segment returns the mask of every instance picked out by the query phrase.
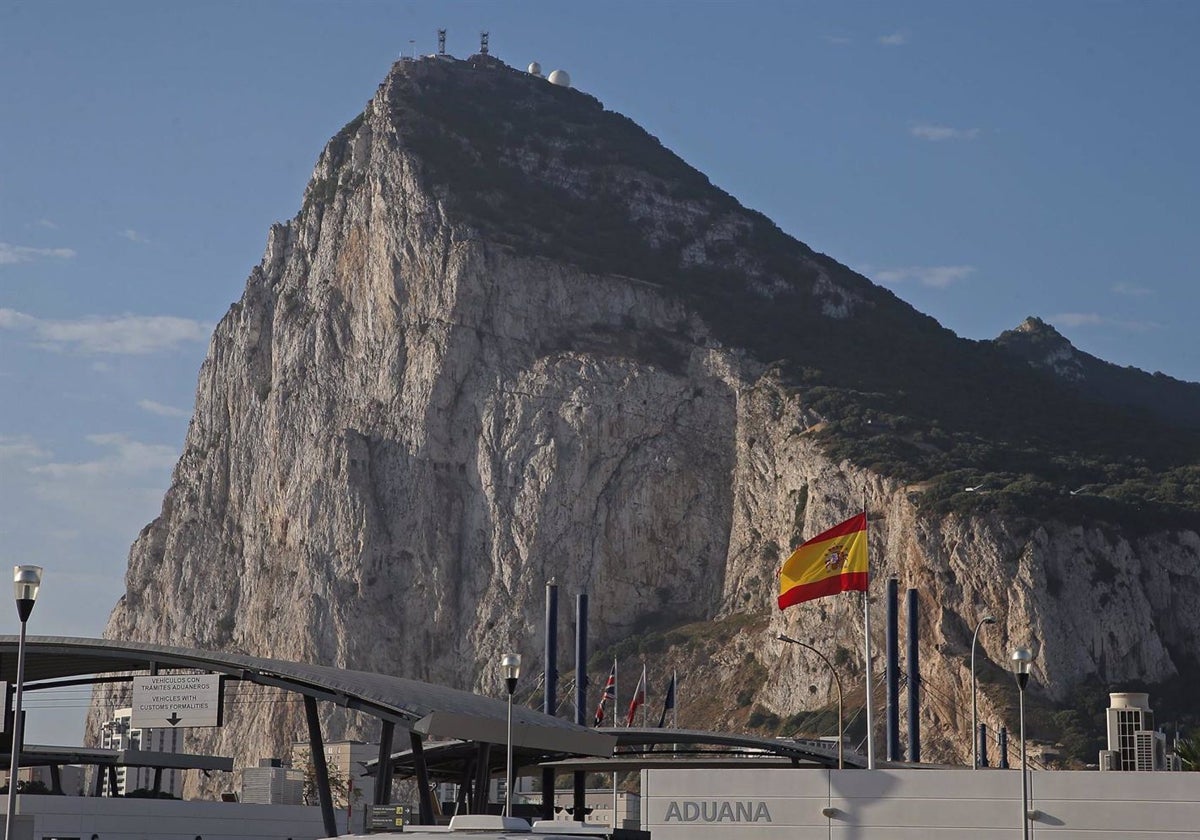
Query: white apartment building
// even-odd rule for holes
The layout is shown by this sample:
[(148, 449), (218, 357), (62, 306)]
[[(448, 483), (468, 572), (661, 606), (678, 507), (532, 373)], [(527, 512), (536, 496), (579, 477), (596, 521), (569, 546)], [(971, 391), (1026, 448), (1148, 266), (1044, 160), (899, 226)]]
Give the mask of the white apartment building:
[(1136, 692), (1110, 693), (1110, 706), (1106, 711), (1108, 749), (1100, 752), (1099, 760), (1100, 770), (1141, 771), (1168, 770), (1165, 734), (1155, 731), (1153, 713), (1149, 706), (1148, 693)]
[[(156, 728), (131, 728), (132, 707), (116, 709), (112, 719), (102, 725), (100, 748), (105, 749), (179, 753), (183, 750), (183, 734), (179, 729)], [(132, 791), (153, 788), (155, 769), (147, 767), (117, 767), (117, 793), (123, 796)], [(182, 770), (162, 769), (161, 774), (160, 790), (176, 797), (182, 797), (183, 785)], [(102, 796), (110, 795), (106, 785), (102, 791)]]

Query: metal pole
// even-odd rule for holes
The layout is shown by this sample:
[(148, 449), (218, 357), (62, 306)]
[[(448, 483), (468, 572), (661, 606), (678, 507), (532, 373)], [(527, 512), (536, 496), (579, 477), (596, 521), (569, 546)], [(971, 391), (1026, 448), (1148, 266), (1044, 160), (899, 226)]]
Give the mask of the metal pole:
[(504, 817), (511, 817), (511, 801), (513, 773), (512, 715), (512, 694), (511, 690), (508, 694), (507, 713), (507, 747), (505, 801)]
[(886, 735), (887, 740), (886, 755), (888, 761), (901, 761), (903, 757), (900, 746), (899, 709), (898, 599), (898, 579), (889, 577), (886, 586)]
[(19, 756), (23, 738), (22, 713), (22, 697), (24, 677), (25, 649), (27, 622), (23, 617), (20, 623), (13, 732), (5, 824), (4, 840), (12, 837), (11, 831), (19, 769)]
[(919, 764), (921, 753), (919, 709), (920, 685), (918, 631), (919, 617), (917, 592), (916, 588), (909, 588), (906, 593), (907, 613), (908, 724), (909, 736), (909, 762)]
[[(558, 589), (556, 583), (552, 580), (546, 584), (544, 653), (545, 661), (545, 673), (543, 713), (555, 717), (557, 708), (557, 686), (558, 678), (557, 655), (557, 635)], [(553, 820), (555, 799), (555, 771), (549, 767), (544, 767), (542, 771), (542, 819)]]
[(782, 641), (797, 645), (814, 653), (823, 661), (830, 670), (833, 676), (837, 693), (838, 711), (838, 736), (837, 740), (838, 752), (838, 769), (844, 769), (843, 732), (843, 694), (840, 678), (832, 664), (823, 653), (814, 647), (780, 633), (777, 638)]
[(1023, 840), (1029, 840), (1030, 834), (1028, 816), (1029, 807), (1028, 802), (1028, 780), (1026, 760), (1026, 745), (1024, 719), (1024, 701), (1025, 687), (1023, 681), (1019, 687), (1020, 750), (1022, 785), (1022, 834)]
[[(576, 647), (576, 681), (575, 692), (576, 706), (575, 723), (581, 726), (586, 726), (588, 681), (586, 664), (587, 658), (588, 595), (585, 591), (577, 594)], [(573, 775), (573, 814), (575, 821), (581, 822), (585, 821), (586, 796), (586, 773), (577, 770)]]
[(970, 738), (972, 743), (972, 767), (976, 770), (980, 765), (978, 747), (978, 721), (976, 667), (976, 649), (979, 632), (984, 624), (995, 624), (995, 619), (987, 614), (978, 621), (973, 634), (971, 649), (971, 675), (972, 721)]

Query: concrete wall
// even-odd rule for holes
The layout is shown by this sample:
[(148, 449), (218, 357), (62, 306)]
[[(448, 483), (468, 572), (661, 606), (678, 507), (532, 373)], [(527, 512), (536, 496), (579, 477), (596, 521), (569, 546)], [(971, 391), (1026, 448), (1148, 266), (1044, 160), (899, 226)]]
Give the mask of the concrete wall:
[[(14, 832), (13, 840), (53, 838), (77, 838), (89, 840), (96, 834), (100, 840), (204, 840), (314, 840), (326, 836), (318, 807), (255, 805), (236, 803), (85, 797), (17, 795), (16, 813), (21, 824)], [(337, 815), (340, 832), (345, 832), (346, 813), (343, 809)], [(32, 820), (32, 833), (24, 832)], [(0, 797), (0, 814), (5, 803)]]
[[(653, 840), (944, 840), (963, 838), (1020, 838), (1021, 821), (1021, 780), (1019, 771), (983, 770), (876, 770), (752, 769), (727, 771), (658, 769), (642, 772), (642, 827), (652, 832)], [(1176, 840), (1200, 836), (1200, 773), (1152, 773), (1031, 771), (1031, 808), (1040, 813), (1031, 823), (1031, 836), (1061, 840)], [(831, 816), (821, 814), (827, 808), (834, 809)]]

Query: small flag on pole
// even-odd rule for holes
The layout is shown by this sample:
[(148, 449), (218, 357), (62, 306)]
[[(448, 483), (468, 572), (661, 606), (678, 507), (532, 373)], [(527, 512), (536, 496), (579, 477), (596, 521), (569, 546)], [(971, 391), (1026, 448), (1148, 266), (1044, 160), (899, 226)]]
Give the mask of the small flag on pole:
[(594, 726), (599, 726), (603, 723), (605, 715), (605, 703), (609, 701), (615, 701), (616, 693), (616, 674), (617, 664), (615, 660), (612, 669), (603, 689), (602, 695), (594, 716)]
[(780, 609), (802, 602), (847, 591), (866, 591), (868, 586), (867, 520), (865, 511), (816, 536), (799, 546), (784, 563), (779, 573), (780, 591), (778, 603)]
[(643, 665), (643, 671), (633, 695), (629, 707), (626, 722), (627, 727), (632, 726), (638, 709), (645, 701), (646, 668)]
[(662, 710), (658, 724), (658, 728), (664, 728), (668, 711), (673, 711), (675, 707), (676, 679), (675, 673), (673, 671), (665, 697)]

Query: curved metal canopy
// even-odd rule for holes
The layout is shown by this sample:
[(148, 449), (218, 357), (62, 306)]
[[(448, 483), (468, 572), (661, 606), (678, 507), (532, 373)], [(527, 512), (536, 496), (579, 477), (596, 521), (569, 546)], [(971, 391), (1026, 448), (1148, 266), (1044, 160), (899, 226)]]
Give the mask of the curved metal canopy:
[[(101, 674), (160, 669), (193, 669), (217, 673), (258, 684), (277, 687), (354, 709), (432, 737), (462, 737), (492, 743), (506, 742), (507, 702), (464, 691), (394, 676), (236, 654), (103, 639), (56, 637), (31, 637), (26, 640), (25, 684), (28, 690), (42, 681)], [(615, 738), (533, 710), (513, 706), (513, 745), (593, 756), (612, 755)], [(0, 680), (15, 681), (18, 640), (16, 636), (0, 636)]]

